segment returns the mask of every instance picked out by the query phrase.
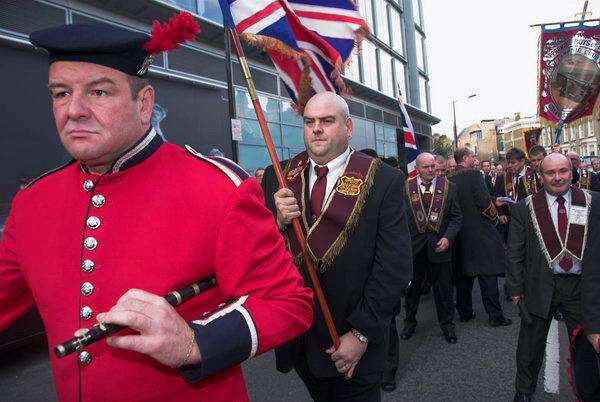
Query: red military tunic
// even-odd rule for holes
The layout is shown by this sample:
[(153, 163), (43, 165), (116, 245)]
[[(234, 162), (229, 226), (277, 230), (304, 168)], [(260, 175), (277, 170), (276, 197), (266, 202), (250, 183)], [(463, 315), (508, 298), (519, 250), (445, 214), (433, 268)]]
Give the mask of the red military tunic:
[(296, 337), (309, 328), (312, 318), (312, 295), (301, 279), (264, 203), (260, 186), (235, 164), (223, 158), (204, 158), (163, 141), (152, 129), (140, 142), (118, 160), (108, 173), (101, 176), (89, 174), (77, 163), (72, 163), (39, 179), (15, 197), (0, 246), (0, 331), (35, 304), (38, 308), (45, 324), (50, 348), (72, 337), (77, 328), (92, 328), (98, 313), (108, 311), (127, 290), (134, 287), (160, 295), (215, 274), (219, 285), (181, 305), (177, 310), (187, 321), (203, 318), (192, 325), (204, 361), (199, 367), (188, 366), (181, 370), (169, 368), (142, 354), (109, 347), (103, 340), (87, 347), (89, 355), (73, 354), (61, 359), (50, 354), (57, 393), (61, 401), (186, 400), (243, 401), (248, 397), (239, 363)]

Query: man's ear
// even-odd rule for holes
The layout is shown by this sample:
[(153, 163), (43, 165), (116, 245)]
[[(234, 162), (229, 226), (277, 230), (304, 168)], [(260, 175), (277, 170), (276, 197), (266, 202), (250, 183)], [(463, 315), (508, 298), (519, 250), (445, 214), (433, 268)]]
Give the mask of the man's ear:
[(140, 120), (142, 125), (148, 125), (151, 121), (152, 111), (154, 103), (154, 90), (152, 86), (148, 85), (141, 89), (138, 93), (137, 98), (137, 102), (140, 113)]

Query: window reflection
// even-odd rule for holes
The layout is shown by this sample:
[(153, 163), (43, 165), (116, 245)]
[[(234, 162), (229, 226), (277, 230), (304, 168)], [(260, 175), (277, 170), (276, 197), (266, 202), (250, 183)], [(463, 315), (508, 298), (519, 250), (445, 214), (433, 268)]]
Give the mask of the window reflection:
[(394, 8), (390, 7), (390, 21), (391, 39), (392, 41), (391, 45), (395, 51), (404, 56), (404, 50), (402, 25), (402, 21), (401, 16)]
[(421, 26), (422, 21), (421, 19), (420, 4), (420, 0), (412, 0), (412, 4), (414, 21), (417, 25)]
[(388, 96), (393, 97), (395, 92), (394, 89), (394, 81), (392, 71), (392, 57), (388, 53), (381, 49), (379, 49), (380, 62), (381, 74), (381, 80), (382, 92)]
[(363, 83), (367, 86), (377, 90), (378, 89), (377, 72), (377, 67), (375, 46), (369, 41), (366, 40), (362, 42), (362, 55), (363, 77)]
[[(358, 9), (361, 15), (365, 20), (370, 27), (374, 26), (373, 12), (372, 3), (373, 0), (359, 0), (358, 3), (359, 8)], [(374, 0), (377, 1), (381, 1), (383, 2), (385, 0)]]
[(223, 23), (222, 12), (220, 8), (218, 0), (198, 0), (198, 14), (203, 17), (210, 20), (221, 24)]
[[(236, 93), (236, 108), (238, 117), (257, 118), (255, 113), (254, 106), (248, 93), (243, 91), (238, 90)], [(267, 121), (274, 122), (280, 122), (279, 107), (279, 100), (268, 97), (259, 95), (259, 100), (264, 114)]]
[[(395, 58), (394, 63), (395, 91), (400, 87), (401, 95), (405, 101), (408, 99), (408, 95), (406, 87), (405, 72), (405, 64)], [(395, 93), (396, 97), (399, 94)]]
[(381, 40), (387, 44), (390, 44), (390, 35), (388, 23), (387, 10), (387, 2), (380, 0), (376, 0), (374, 4), (375, 4), (376, 18), (376, 27), (377, 37)]
[(415, 31), (416, 44), (415, 42), (417, 53), (417, 58), (418, 68), (421, 70), (426, 72), (426, 70), (424, 58), (424, 39), (422, 35), (419, 31)]
[(420, 101), (421, 105), (420, 106), (421, 109), (429, 112), (427, 91), (427, 87), (428, 85), (426, 79), (422, 76), (420, 74), (419, 79)]
[(297, 113), (295, 109), (293, 109), (291, 102), (285, 102), (285, 101), (281, 103), (281, 122), (286, 123), (297, 125), (303, 125), (303, 121), (301, 116)]
[(377, 124), (375, 127), (376, 135), (376, 141), (377, 151), (380, 156), (387, 157), (393, 156), (398, 157), (397, 141), (396, 132), (396, 128), (391, 126), (387, 126)]

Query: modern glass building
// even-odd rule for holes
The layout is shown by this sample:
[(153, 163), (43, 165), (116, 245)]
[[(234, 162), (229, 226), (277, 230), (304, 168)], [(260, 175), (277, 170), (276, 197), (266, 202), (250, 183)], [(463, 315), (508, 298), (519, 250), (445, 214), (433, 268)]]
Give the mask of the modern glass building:
[[(7, 94), (0, 115), (4, 128), (0, 146), (0, 221), (19, 185), (68, 160), (55, 132), (50, 99), (47, 93), (47, 62), (45, 56), (28, 42), (28, 34), (35, 30), (66, 23), (101, 21), (127, 27), (133, 30), (149, 32), (153, 20), (166, 20), (175, 11), (183, 9), (190, 11), (200, 22), (203, 31), (198, 42), (185, 45), (173, 52), (158, 58), (150, 69), (150, 80), (157, 93), (157, 102), (167, 115), (158, 123), (167, 140), (181, 145), (189, 144), (204, 154), (215, 148), (238, 162), (250, 172), (270, 164), (255, 115), (238, 65), (233, 56), (233, 73), (234, 97), (230, 97), (227, 83), (224, 32), (218, 0), (0, 0), (0, 59), (2, 63), (1, 84)], [(359, 0), (358, 4), (374, 35), (363, 42), (362, 51), (343, 74), (353, 94), (348, 102), (355, 127), (351, 144), (356, 149), (373, 148), (382, 156), (397, 156), (401, 162), (405, 160), (403, 141), (396, 98), (400, 89), (413, 123), (421, 149), (431, 148), (431, 126), (439, 121), (431, 113), (424, 14), (422, 0)], [(303, 150), (302, 121), (291, 107), (287, 93), (268, 57), (256, 49), (245, 48), (262, 105), (281, 159), (288, 158)], [(242, 141), (232, 141), (230, 122), (232, 116), (242, 121)]]

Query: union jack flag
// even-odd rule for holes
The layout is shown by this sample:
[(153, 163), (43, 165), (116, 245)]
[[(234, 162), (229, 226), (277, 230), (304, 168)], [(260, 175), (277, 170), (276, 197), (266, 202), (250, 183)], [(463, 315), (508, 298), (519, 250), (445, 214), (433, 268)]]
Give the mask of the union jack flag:
[(314, 93), (326, 91), (344, 93), (346, 89), (340, 73), (349, 60), (352, 50), (368, 31), (368, 27), (352, 3), (347, 0), (296, 0), (292, 1), (278, 0), (219, 0), (227, 27), (234, 28), (249, 43), (257, 46), (267, 51), (279, 73), (293, 102), (302, 107)]
[(400, 115), (401, 117), (404, 137), (408, 177), (415, 177), (418, 173), (416, 169), (416, 159), (419, 153), (418, 144), (417, 144), (413, 126), (407, 111), (403, 103), (399, 100)]

